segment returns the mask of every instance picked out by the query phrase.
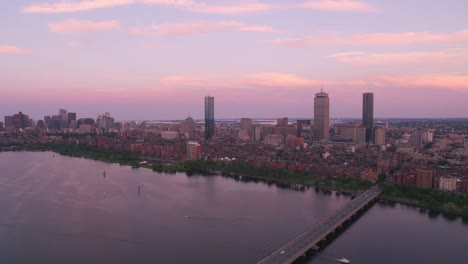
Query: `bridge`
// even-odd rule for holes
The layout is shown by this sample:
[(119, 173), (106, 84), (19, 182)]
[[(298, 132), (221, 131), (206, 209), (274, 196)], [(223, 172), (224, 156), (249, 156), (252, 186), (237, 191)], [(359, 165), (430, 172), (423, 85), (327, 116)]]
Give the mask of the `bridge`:
[(262, 260), (257, 263), (260, 264), (275, 264), (292, 263), (302, 256), (305, 256), (306, 252), (311, 249), (317, 247), (318, 242), (325, 240), (327, 236), (335, 232), (335, 230), (339, 228), (348, 220), (358, 213), (362, 209), (364, 208), (378, 196), (382, 193), (382, 190), (376, 185), (366, 191), (361, 193), (352, 200), (323, 219), (291, 241), (286, 244)]

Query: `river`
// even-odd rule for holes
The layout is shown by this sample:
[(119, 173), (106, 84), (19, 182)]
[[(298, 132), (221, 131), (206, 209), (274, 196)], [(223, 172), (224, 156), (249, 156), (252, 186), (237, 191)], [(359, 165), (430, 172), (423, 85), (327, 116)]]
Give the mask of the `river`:
[[(183, 174), (160, 174), (147, 169), (133, 169), (127, 166), (64, 156), (47, 152), (0, 152), (0, 263), (255, 263), (348, 201), (351, 197), (332, 192), (317, 191), (313, 188), (300, 191), (260, 182), (247, 182), (219, 176), (187, 176)], [(354, 263), (465, 263), (468, 258), (468, 224), (460, 218), (451, 219), (441, 215), (432, 215), (415, 208), (396, 204), (376, 203), (356, 220), (322, 247), (319, 252), (301, 259), (299, 263), (336, 263), (332, 259), (346, 257)]]

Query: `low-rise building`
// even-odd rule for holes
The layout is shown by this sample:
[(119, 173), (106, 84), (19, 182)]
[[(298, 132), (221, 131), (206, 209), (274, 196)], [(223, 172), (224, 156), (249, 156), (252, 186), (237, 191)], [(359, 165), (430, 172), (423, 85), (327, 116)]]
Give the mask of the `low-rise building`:
[(440, 177), (439, 180), (439, 186), (438, 186), (440, 190), (449, 191), (455, 191), (457, 187), (457, 179), (454, 177)]
[(201, 156), (201, 146), (199, 143), (195, 142), (188, 142), (187, 145), (187, 160), (196, 160), (200, 158)]

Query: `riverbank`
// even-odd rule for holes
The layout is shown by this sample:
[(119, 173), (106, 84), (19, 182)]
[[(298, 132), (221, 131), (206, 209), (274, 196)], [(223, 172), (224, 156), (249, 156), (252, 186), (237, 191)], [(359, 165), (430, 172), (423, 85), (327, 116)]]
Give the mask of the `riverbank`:
[[(373, 183), (353, 179), (334, 177), (328, 178), (315, 176), (305, 173), (296, 173), (281, 169), (258, 168), (247, 164), (221, 164), (211, 161), (193, 160), (195, 161), (161, 162), (150, 164), (142, 164), (140, 156), (130, 152), (111, 149), (99, 149), (93, 146), (70, 144), (39, 144), (30, 146), (10, 146), (0, 151), (51, 151), (63, 155), (75, 157), (79, 157), (131, 166), (135, 168), (143, 167), (160, 173), (185, 173), (189, 176), (197, 174), (206, 175), (220, 175), (246, 181), (260, 181), (286, 188), (314, 187), (326, 190), (352, 194), (370, 187)], [(385, 192), (379, 198), (383, 200), (391, 201), (452, 215), (468, 217), (468, 196), (447, 192), (404, 186), (400, 186), (386, 182), (379, 183)]]

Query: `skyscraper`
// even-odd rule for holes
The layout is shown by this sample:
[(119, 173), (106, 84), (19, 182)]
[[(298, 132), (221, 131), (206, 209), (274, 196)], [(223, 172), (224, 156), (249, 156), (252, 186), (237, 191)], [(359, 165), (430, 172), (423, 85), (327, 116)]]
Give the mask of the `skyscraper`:
[(59, 109), (59, 128), (62, 129), (68, 128), (68, 117), (67, 110), (63, 109)]
[(374, 120), (373, 116), (374, 108), (374, 94), (372, 93), (364, 93), (363, 96), (363, 119), (362, 117), (364, 127), (366, 128), (366, 142), (371, 142), (373, 141), (374, 133), (373, 129), (374, 125)]
[(319, 141), (325, 141), (329, 139), (329, 124), (330, 104), (328, 94), (322, 91), (319, 93), (317, 93), (314, 99), (314, 140)]
[(214, 97), (207, 96), (206, 98), (205, 96), (205, 139), (207, 140), (212, 138), (214, 134), (215, 128), (214, 108)]
[(374, 140), (374, 144), (379, 145), (385, 145), (385, 129), (382, 127), (377, 127), (375, 130), (374, 136), (375, 136)]

